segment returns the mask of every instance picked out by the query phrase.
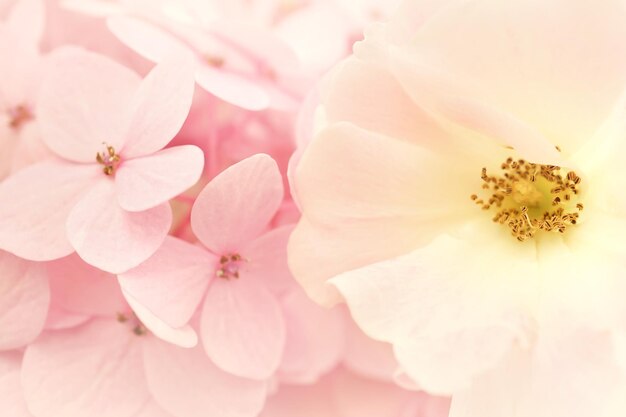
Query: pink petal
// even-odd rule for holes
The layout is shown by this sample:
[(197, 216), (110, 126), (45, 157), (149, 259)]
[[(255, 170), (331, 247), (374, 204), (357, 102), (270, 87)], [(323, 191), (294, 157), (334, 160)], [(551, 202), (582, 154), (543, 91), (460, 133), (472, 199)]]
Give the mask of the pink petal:
[(118, 202), (124, 210), (135, 212), (147, 210), (166, 202), (185, 191), (196, 183), (202, 174), (204, 162), (204, 154), (197, 146), (185, 145), (166, 149), (151, 155), (126, 161), (116, 170), (115, 183)]
[(264, 154), (256, 154), (228, 168), (213, 179), (203, 190), (198, 197), (192, 209), (191, 222), (193, 230), (201, 242), (216, 254), (223, 254), (239, 250), (242, 244), (250, 241), (259, 235), (267, 225), (278, 209), (283, 197), (282, 179), (276, 163), (272, 158)]
[(127, 141), (121, 152), (125, 158), (133, 158), (139, 156), (148, 155), (161, 149), (171, 141), (181, 128), (187, 117), (191, 106), (195, 87), (194, 73), (195, 67), (194, 58), (188, 53), (169, 56), (157, 65), (142, 81), (137, 92), (134, 103), (133, 117), (127, 135)]
[(97, 153), (104, 150), (103, 142), (119, 151), (125, 143), (132, 110), (131, 105), (139, 85), (139, 78), (134, 72), (104, 56), (78, 49), (67, 48), (57, 52), (42, 88), (37, 114), (41, 127), (43, 139), (50, 149), (64, 158), (80, 162), (94, 162)]
[(0, 280), (0, 330), (0, 350), (14, 349), (25, 345), (33, 341), (39, 334), (43, 328), (48, 311), (50, 296), (47, 276), (44, 269), (41, 265), (15, 257), (9, 253), (0, 251), (0, 269), (2, 276)]
[(181, 327), (189, 321), (204, 296), (207, 287), (215, 272), (217, 259), (205, 250), (179, 239), (168, 236), (154, 255), (137, 267), (119, 275), (118, 279), (124, 291), (159, 318), (172, 327)]
[(270, 291), (276, 295), (281, 296), (289, 290), (298, 287), (292, 276), (287, 263), (287, 242), (294, 228), (293, 224), (274, 229), (262, 235), (245, 246), (241, 250), (241, 254), (247, 261), (243, 266), (241, 274), (244, 276), (250, 274), (265, 285)]
[(20, 382), (21, 360), (21, 353), (13, 351), (11, 352), (4, 352), (0, 353), (0, 409), (6, 416), (15, 417), (33, 417), (29, 411), (25, 402)]
[(96, 319), (76, 329), (48, 333), (26, 349), (22, 371), (22, 384), (29, 409), (37, 416), (56, 417), (83, 417), (87, 416), (110, 417), (133, 417), (149, 398), (143, 368), (141, 341), (127, 326), (112, 319)]
[(41, 261), (56, 259), (68, 255), (74, 251), (67, 238), (65, 224), (70, 212), (90, 184), (102, 172), (95, 166), (81, 166), (58, 162), (49, 162), (32, 166), (20, 171), (0, 184), (0, 248), (7, 250), (23, 258)]
[(254, 417), (259, 413), (265, 400), (266, 386), (264, 382), (253, 381), (237, 377), (222, 371), (210, 362), (200, 347), (192, 349), (182, 349), (152, 338), (144, 343), (144, 354), (145, 368), (150, 391), (160, 406), (175, 417)]
[(128, 47), (147, 59), (154, 62), (160, 62), (172, 55), (191, 52), (190, 48), (171, 34), (147, 22), (128, 16), (115, 16), (107, 19), (107, 25), (113, 34)]
[(45, 9), (43, 0), (18, 0), (15, 4), (6, 20), (6, 24), (14, 33), (18, 33), (25, 41), (35, 47), (38, 45), (42, 38), (45, 20)]
[(407, 253), (432, 239), (437, 234), (479, 214), (463, 200), (468, 198), (463, 192), (449, 192), (449, 176), (432, 176), (443, 164), (447, 166), (448, 174), (456, 179), (454, 184), (462, 189), (473, 189), (474, 175), (466, 161), (457, 163), (443, 157), (449, 153), (438, 152), (401, 140), (368, 131), (348, 123), (343, 122), (332, 125), (319, 133), (306, 150), (294, 174), (296, 191), (303, 215), (289, 242), (289, 264), (294, 275), (310, 296), (320, 303), (332, 304), (340, 299), (335, 291), (326, 285), (326, 280), (341, 272)]
[(283, 307), (287, 329), (287, 334), (284, 354), (279, 368), (280, 380), (289, 383), (312, 383), (316, 381), (323, 375), (335, 368), (342, 358), (345, 348), (345, 319), (339, 308), (327, 309), (320, 306), (311, 301), (302, 290), (298, 289), (284, 297), (281, 301)]
[(93, 316), (81, 314), (68, 312), (61, 307), (57, 307), (53, 302), (50, 306), (46, 320), (45, 326), (45, 330), (60, 330), (73, 328), (85, 323), (90, 320)]
[(147, 211), (137, 212), (127, 212), (120, 208), (116, 200), (114, 181), (104, 178), (97, 182), (72, 211), (67, 222), (67, 233), (72, 245), (83, 260), (92, 265), (111, 273), (119, 273), (129, 270), (147, 259), (159, 248), (168, 232), (171, 222), (171, 208), (165, 203)]
[(33, 110), (36, 104), (36, 98), (43, 74), (44, 64), (34, 40), (29, 37), (28, 29), (24, 32), (20, 29), (0, 24), (0, 60), (11, 64), (1, 65), (0, 71), (0, 105), (3, 109), (3, 125), (5, 125), (6, 116), (5, 109), (21, 105)]
[(346, 345), (344, 363), (345, 367), (355, 373), (367, 378), (388, 382), (392, 382), (395, 373), (399, 366), (390, 344), (374, 340), (368, 337), (354, 322), (351, 317), (346, 317)]
[(153, 400), (150, 400), (143, 408), (135, 417), (173, 417), (173, 415), (167, 412), (161, 407)]
[(270, 103), (270, 98), (265, 89), (261, 87), (260, 83), (251, 80), (244, 76), (231, 73), (221, 69), (217, 69), (208, 65), (202, 65), (197, 68), (196, 77), (197, 83), (205, 90), (219, 98), (227, 102), (247, 110), (256, 111), (263, 110), (269, 107)]
[(46, 264), (47, 271), (49, 276), (53, 302), (56, 307), (62, 308), (67, 312), (87, 315), (112, 316), (117, 312), (124, 311), (127, 307), (115, 276), (85, 263), (76, 253), (69, 256)]
[(265, 379), (271, 376), (278, 367), (284, 348), (286, 330), (282, 312), (274, 295), (257, 282), (254, 276), (246, 276), (239, 279), (215, 279), (209, 288), (204, 302), (201, 319), (201, 335), (205, 351), (213, 362), (220, 368), (234, 375), (255, 379)]
[(198, 341), (197, 334), (191, 326), (187, 325), (177, 328), (171, 327), (161, 320), (129, 294), (124, 292), (124, 296), (136, 316), (147, 328), (155, 336), (163, 340), (178, 346), (190, 348), (196, 346)]
[(365, 379), (340, 368), (321, 379), (316, 385), (297, 386), (283, 385), (279, 387), (277, 394), (268, 398), (268, 403), (260, 417), (412, 417), (443, 417), (447, 414), (435, 415), (423, 415), (420, 409), (418, 413), (410, 414), (404, 414), (407, 408), (412, 405), (414, 394), (391, 384)]

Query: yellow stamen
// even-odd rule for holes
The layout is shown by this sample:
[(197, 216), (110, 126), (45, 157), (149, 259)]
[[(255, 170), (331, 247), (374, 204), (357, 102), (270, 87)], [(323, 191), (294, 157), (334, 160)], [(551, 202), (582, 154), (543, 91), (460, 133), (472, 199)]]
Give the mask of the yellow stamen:
[(539, 231), (564, 233), (571, 226), (577, 224), (579, 214), (583, 209), (583, 204), (578, 202), (572, 202), (572, 195), (578, 196), (581, 179), (574, 171), (569, 171), (565, 174), (561, 174), (562, 168), (557, 166), (533, 164), (521, 159), (509, 158), (499, 166), (504, 173), (500, 175), (489, 175), (486, 168), (482, 168), (480, 177), (483, 181), (482, 188), (493, 192), (486, 202), (476, 194), (471, 194), (471, 200), (483, 210), (498, 209), (492, 220), (496, 223), (507, 226), (513, 235), (518, 241), (523, 242), (534, 237)]

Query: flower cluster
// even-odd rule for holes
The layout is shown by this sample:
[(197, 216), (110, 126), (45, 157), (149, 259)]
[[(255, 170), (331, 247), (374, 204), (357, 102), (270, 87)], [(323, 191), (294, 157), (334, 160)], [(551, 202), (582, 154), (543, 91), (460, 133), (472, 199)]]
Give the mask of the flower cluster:
[(0, 416), (15, 417), (620, 417), (626, 416), (626, 200), (622, 195), (626, 179), (626, 2), (615, 0), (0, 0)]
[(395, 2), (310, 1), (134, 0), (0, 0), (0, 415), (10, 417), (283, 417), (287, 416), (336, 417), (446, 416), (449, 401), (419, 392), (415, 386), (404, 384), (390, 345), (370, 339), (354, 323), (346, 308), (322, 308), (309, 299), (293, 278), (287, 264), (287, 242), (300, 215), (286, 180), (289, 158), (308, 132), (317, 82), (328, 69), (349, 53), (365, 24), (385, 17)]

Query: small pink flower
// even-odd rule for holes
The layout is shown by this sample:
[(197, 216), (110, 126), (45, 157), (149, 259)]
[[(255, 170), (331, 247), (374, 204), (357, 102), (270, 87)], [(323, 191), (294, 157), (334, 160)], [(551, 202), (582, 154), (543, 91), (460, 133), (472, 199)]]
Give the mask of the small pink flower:
[(42, 90), (38, 108), (38, 117), (46, 145), (58, 156), (56, 160), (35, 165), (19, 172), (0, 185), (0, 247), (26, 259), (42, 261), (56, 259), (76, 252), (88, 263), (110, 272), (121, 272), (136, 266), (153, 254), (163, 241), (171, 224), (171, 211), (167, 201), (198, 181), (203, 167), (203, 153), (195, 146), (182, 146), (162, 150), (179, 130), (189, 112), (194, 86), (191, 60), (181, 54), (156, 66), (143, 81), (132, 71), (102, 56), (76, 49), (67, 49), (58, 52)]
[(217, 19), (207, 23), (194, 14), (194, 8), (179, 7), (177, 11), (181, 15), (173, 17), (147, 6), (139, 12), (132, 13), (122, 8), (124, 14), (108, 17), (107, 23), (111, 31), (125, 44), (150, 61), (159, 62), (170, 52), (183, 52), (195, 55), (195, 79), (202, 88), (219, 98), (244, 109), (256, 111), (271, 108), (283, 110), (295, 110), (299, 97), (282, 78), (300, 65), (289, 47), (269, 31), (240, 23), (235, 20)]
[(272, 375), (278, 367), (283, 353), (286, 335), (285, 319), (278, 298), (292, 283), (286, 263), (286, 242), (292, 226), (286, 226), (267, 231), (268, 225), (280, 206), (283, 196), (282, 180), (275, 162), (268, 155), (258, 154), (234, 165), (215, 177), (199, 195), (191, 214), (192, 229), (204, 247), (197, 247), (173, 238), (168, 238), (154, 256), (138, 267), (119, 276), (123, 291), (171, 327), (180, 327), (188, 322), (204, 297), (200, 320), (200, 330), (205, 352), (218, 367), (235, 375), (263, 380)]
[[(50, 279), (52, 304), (59, 314), (82, 316), (83, 320), (54, 329), (47, 330), (26, 348), (21, 369), (21, 386), (28, 409), (37, 417), (201, 417), (207, 415), (229, 417), (255, 417), (264, 403), (267, 387), (265, 383), (236, 377), (218, 369), (199, 348), (186, 349), (165, 342), (154, 333), (167, 327), (152, 319), (148, 321), (157, 328), (146, 325), (141, 313), (133, 310), (126, 302), (114, 276), (85, 264), (77, 255), (71, 256), (46, 264)], [(5, 393), (0, 376), (0, 405)], [(0, 355), (0, 375), (2, 371), (2, 355)], [(11, 404), (20, 405), (16, 398)]]
[(44, 8), (42, 0), (20, 0), (10, 10), (4, 21), (0, 22), (0, 62), (4, 63), (0, 67), (0, 181), (11, 172), (49, 156), (49, 152), (42, 143), (36, 120), (36, 103), (42, 76), (44, 72), (46, 61), (38, 52), (43, 29)]

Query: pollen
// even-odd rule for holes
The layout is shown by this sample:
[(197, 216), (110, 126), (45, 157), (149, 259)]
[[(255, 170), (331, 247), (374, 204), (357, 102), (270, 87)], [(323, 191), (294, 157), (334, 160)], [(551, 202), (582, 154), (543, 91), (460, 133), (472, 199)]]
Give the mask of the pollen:
[(522, 242), (532, 239), (536, 234), (545, 232), (564, 233), (577, 223), (584, 206), (579, 200), (581, 178), (573, 171), (569, 171), (557, 166), (536, 164), (520, 159), (507, 158), (500, 166), (501, 172), (490, 176), (486, 168), (482, 168), (480, 176), (483, 182), (482, 187), (491, 196), (480, 198), (476, 193), (470, 196), (471, 200), (483, 210), (494, 210), (495, 214), (492, 219), (495, 223), (508, 227), (513, 237)]
[(120, 162), (120, 156), (116, 152), (113, 146), (111, 146), (104, 144), (105, 148), (105, 152), (98, 152), (96, 156), (96, 160), (99, 164), (103, 165), (103, 171), (105, 175), (109, 176), (114, 175), (116, 169)]

